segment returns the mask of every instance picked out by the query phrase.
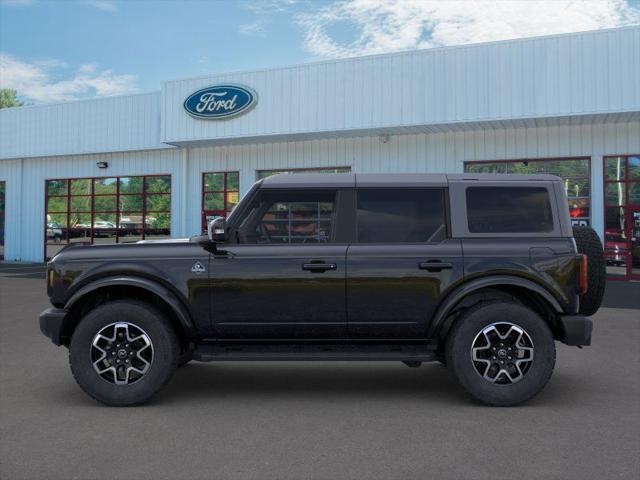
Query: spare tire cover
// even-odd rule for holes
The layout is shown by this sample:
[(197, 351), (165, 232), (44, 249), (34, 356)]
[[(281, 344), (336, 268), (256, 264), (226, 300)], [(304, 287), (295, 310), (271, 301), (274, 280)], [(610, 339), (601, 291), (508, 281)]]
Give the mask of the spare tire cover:
[(589, 316), (594, 314), (599, 308), (603, 298), (606, 282), (606, 261), (602, 244), (598, 235), (591, 227), (585, 226), (573, 226), (573, 233), (578, 252), (587, 256), (588, 278), (588, 288), (586, 293), (580, 296), (580, 305), (579, 312), (583, 315)]

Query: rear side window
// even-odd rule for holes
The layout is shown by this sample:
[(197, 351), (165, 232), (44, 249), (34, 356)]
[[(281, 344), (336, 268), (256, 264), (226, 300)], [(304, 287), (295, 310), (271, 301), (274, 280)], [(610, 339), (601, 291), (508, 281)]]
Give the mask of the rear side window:
[(469, 231), (473, 233), (540, 233), (553, 231), (553, 219), (548, 190), (542, 187), (471, 187), (466, 190), (467, 211)]
[(371, 190), (363, 189), (358, 191), (357, 210), (357, 227), (358, 243), (416, 243), (442, 241), (446, 236), (444, 189), (379, 189)]

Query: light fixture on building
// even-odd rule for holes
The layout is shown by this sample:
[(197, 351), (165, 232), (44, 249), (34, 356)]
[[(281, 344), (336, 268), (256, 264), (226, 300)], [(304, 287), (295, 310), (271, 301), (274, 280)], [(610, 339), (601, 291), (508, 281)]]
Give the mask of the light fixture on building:
[(101, 169), (105, 169), (108, 168), (108, 162), (98, 162), (97, 161), (96, 166)]
[(385, 144), (388, 143), (388, 142), (390, 138), (389, 134), (381, 134), (379, 137), (381, 143)]

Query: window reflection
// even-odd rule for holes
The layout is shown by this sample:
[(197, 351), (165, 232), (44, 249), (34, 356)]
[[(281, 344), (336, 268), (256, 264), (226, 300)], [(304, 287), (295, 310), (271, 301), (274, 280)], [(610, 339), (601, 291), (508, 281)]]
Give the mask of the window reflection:
[(166, 238), (170, 236), (171, 188), (171, 177), (167, 175), (155, 176), (65, 179), (50, 180), (46, 182), (46, 213), (45, 238), (47, 258), (53, 255), (68, 243), (115, 243), (132, 242), (147, 238)]

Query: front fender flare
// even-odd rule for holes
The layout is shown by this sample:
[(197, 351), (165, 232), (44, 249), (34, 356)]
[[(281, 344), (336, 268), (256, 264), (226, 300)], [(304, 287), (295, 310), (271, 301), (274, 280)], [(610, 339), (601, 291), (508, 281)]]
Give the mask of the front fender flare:
[(450, 322), (447, 322), (447, 317), (458, 303), (468, 295), (483, 288), (498, 286), (515, 286), (525, 288), (530, 291), (539, 295), (554, 309), (556, 313), (561, 314), (564, 310), (556, 297), (544, 287), (530, 280), (520, 277), (505, 275), (497, 275), (493, 276), (476, 279), (463, 284), (447, 295), (438, 307), (429, 326), (428, 337), (434, 338), (446, 332), (450, 326)]
[(178, 320), (179, 325), (188, 338), (195, 338), (196, 334), (196, 330), (190, 314), (185, 305), (178, 299), (174, 293), (162, 285), (149, 279), (132, 276), (119, 276), (101, 278), (82, 287), (69, 298), (65, 305), (65, 310), (70, 311), (77, 302), (88, 294), (102, 288), (114, 286), (128, 286), (141, 288), (157, 296), (170, 307)]

